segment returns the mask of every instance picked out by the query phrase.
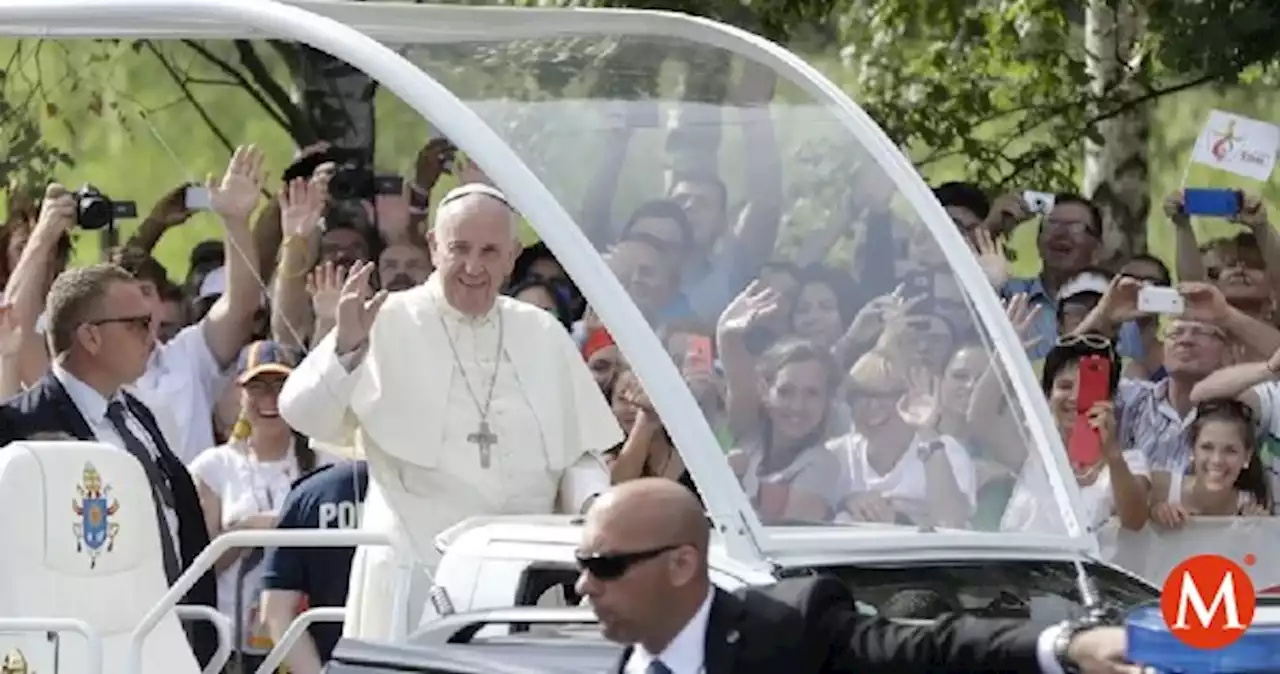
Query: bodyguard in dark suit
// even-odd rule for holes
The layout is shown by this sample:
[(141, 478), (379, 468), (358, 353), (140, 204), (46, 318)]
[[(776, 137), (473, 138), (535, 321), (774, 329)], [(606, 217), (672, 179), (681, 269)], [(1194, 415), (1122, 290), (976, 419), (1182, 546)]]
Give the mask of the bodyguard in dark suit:
[[(150, 304), (133, 276), (119, 266), (103, 264), (64, 271), (53, 283), (48, 296), (49, 337), (56, 358), (52, 370), (27, 391), (0, 405), (0, 446), (42, 434), (62, 432), (84, 441), (94, 440), (115, 446), (137, 457), (148, 476), (152, 489), (166, 574), (171, 584), (209, 543), (203, 514), (191, 476), (169, 447), (153, 415), (144, 403), (121, 388), (138, 378), (146, 368), (154, 338)], [(216, 651), (217, 638), (211, 625), (201, 622), (187, 627), (197, 659), (205, 665)], [(212, 570), (201, 577), (184, 599), (184, 603), (216, 607), (216, 586)]]
[(707, 574), (708, 527), (700, 505), (687, 489), (672, 481), (653, 478), (624, 483), (598, 498), (588, 512), (578, 557), (582, 571), (576, 590), (589, 599), (607, 638), (629, 645), (615, 671), (621, 674), (729, 674), (758, 673), (815, 674), (831, 672), (899, 674), (909, 672), (1062, 674), (1065, 670), (1102, 674), (1139, 671), (1121, 661), (1124, 649), (1123, 631), (1116, 628), (1083, 629), (1069, 624), (1043, 631), (1019, 621), (950, 617), (928, 626), (908, 626), (858, 614), (850, 591), (834, 577), (809, 577), (785, 580), (767, 589), (730, 593), (713, 588)]

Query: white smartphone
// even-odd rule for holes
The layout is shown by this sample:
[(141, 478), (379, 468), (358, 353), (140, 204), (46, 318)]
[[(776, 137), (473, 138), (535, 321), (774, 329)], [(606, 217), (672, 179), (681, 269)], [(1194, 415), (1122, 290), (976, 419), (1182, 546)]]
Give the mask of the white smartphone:
[(1025, 191), (1022, 196), (1025, 207), (1031, 213), (1046, 215), (1052, 210), (1055, 204), (1055, 197), (1053, 193), (1030, 191)]
[(209, 210), (211, 206), (211, 200), (210, 193), (207, 187), (196, 185), (191, 185), (186, 188), (184, 198), (184, 207), (189, 211)]
[(1140, 312), (1169, 315), (1181, 315), (1185, 309), (1185, 300), (1174, 287), (1148, 285), (1139, 290), (1137, 305)]

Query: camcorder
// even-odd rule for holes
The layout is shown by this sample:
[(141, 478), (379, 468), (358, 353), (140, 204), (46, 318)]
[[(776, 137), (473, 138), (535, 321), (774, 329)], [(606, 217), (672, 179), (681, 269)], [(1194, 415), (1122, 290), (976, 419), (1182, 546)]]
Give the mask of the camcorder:
[(128, 201), (114, 201), (94, 186), (87, 184), (72, 194), (76, 204), (76, 224), (81, 228), (87, 230), (96, 230), (113, 227), (117, 219), (130, 219), (138, 217), (136, 202)]
[(332, 162), (337, 169), (328, 184), (329, 198), (334, 201), (358, 201), (371, 200), (380, 195), (400, 195), (403, 190), (403, 177), (398, 175), (376, 175), (370, 165), (365, 153), (359, 150), (340, 148), (332, 148), (324, 152), (316, 153), (300, 158), (286, 170), (283, 179), (286, 183), (296, 178), (310, 178), (321, 165)]

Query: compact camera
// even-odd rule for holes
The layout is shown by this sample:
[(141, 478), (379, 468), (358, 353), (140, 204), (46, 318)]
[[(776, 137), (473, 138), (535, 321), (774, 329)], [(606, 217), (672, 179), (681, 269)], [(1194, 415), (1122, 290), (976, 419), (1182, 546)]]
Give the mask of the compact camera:
[(79, 227), (86, 230), (96, 230), (113, 227), (117, 219), (131, 219), (137, 217), (137, 207), (134, 201), (114, 201), (94, 186), (86, 184), (72, 195), (76, 203), (76, 222)]

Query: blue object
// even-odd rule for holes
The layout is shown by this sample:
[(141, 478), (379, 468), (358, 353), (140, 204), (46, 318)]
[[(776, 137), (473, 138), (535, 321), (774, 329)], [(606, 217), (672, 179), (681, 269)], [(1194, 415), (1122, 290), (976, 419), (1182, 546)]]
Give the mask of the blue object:
[(1242, 193), (1236, 190), (1209, 188), (1185, 188), (1183, 192), (1183, 210), (1187, 215), (1218, 217), (1231, 217), (1237, 215), (1241, 209), (1242, 203)]
[(1280, 610), (1280, 602), (1273, 598), (1259, 597), (1253, 623), (1237, 641), (1223, 649), (1210, 650), (1194, 648), (1182, 643), (1167, 627), (1158, 602), (1137, 607), (1129, 613), (1126, 624), (1129, 661), (1141, 664), (1160, 674), (1255, 674), (1280, 672), (1280, 622), (1276, 612)]

